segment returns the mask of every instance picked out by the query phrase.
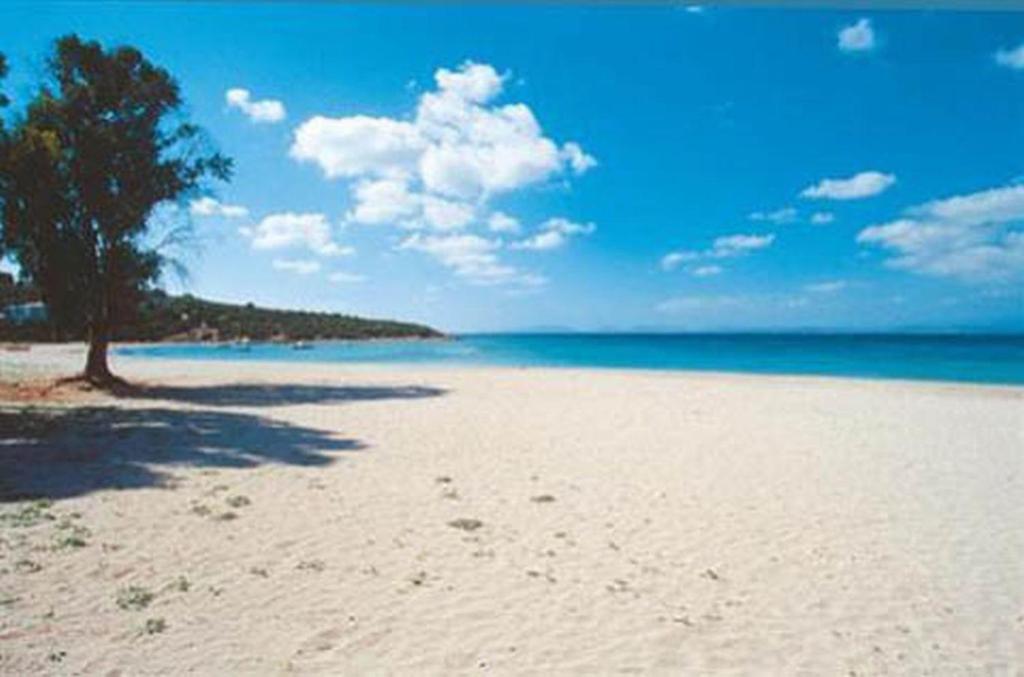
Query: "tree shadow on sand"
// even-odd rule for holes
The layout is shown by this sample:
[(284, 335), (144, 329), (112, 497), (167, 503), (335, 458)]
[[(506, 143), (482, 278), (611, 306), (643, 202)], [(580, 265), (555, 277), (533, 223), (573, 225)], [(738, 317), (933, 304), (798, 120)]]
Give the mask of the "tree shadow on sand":
[(309, 467), (324, 466), (333, 462), (340, 454), (365, 450), (365, 444), (355, 439), (337, 437), (322, 431), (248, 414), (199, 410), (184, 411), (161, 408), (126, 409), (102, 407), (84, 407), (67, 410), (0, 408), (0, 502), (37, 498), (65, 498), (107, 489), (128, 489), (169, 485), (175, 468), (191, 467), (243, 469), (272, 463)]
[(429, 386), (339, 386), (243, 383), (237, 384), (186, 386), (136, 386), (116, 394), (121, 397), (181, 402), (197, 405), (219, 407), (263, 407), (305, 404), (339, 404), (348, 402), (396, 399), (417, 399), (433, 397), (445, 394), (447, 390)]

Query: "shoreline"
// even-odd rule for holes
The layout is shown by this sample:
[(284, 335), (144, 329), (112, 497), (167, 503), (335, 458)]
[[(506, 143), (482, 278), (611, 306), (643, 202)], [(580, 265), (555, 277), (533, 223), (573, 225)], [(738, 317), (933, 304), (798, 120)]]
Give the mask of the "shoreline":
[[(472, 370), (521, 371), (568, 373), (596, 373), (674, 376), (692, 379), (769, 379), (777, 382), (818, 383), (833, 381), (884, 385), (888, 384), (920, 387), (977, 388), (1024, 394), (1024, 383), (928, 378), (919, 378), (780, 372), (764, 372), (703, 369), (558, 365), (520, 365), (459, 362), (412, 362), (309, 360), (272, 360), (217, 358), (202, 359), (118, 354), (117, 348), (154, 345), (167, 346), (183, 345), (176, 343), (119, 343), (111, 345), (110, 360), (115, 373), (117, 362), (135, 363), (139, 365), (165, 363), (178, 364), (194, 368), (201, 365), (254, 365), (266, 370), (300, 368), (304, 366), (319, 370), (326, 368), (364, 372), (378, 370), (383, 372), (400, 371), (406, 372), (423, 370), (436, 372)], [(14, 364), (32, 361), (31, 355), (41, 355), (50, 362), (42, 371), (51, 372), (62, 367), (63, 371), (51, 375), (64, 376), (76, 373), (82, 367), (75, 362), (85, 351), (85, 343), (34, 343), (29, 350), (7, 351), (0, 349), (0, 379), (4, 378), (4, 369)], [(407, 339), (412, 342), (429, 341), (446, 341), (454, 339)], [(54, 357), (71, 358), (61, 359), (54, 365)]]

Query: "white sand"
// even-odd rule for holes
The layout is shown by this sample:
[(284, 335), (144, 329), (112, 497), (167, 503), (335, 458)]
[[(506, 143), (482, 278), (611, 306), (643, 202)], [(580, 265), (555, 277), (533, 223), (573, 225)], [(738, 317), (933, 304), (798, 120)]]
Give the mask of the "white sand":
[[(82, 527), (86, 547), (49, 548), (63, 534), (60, 519), (24, 528), (0, 521), (0, 672), (90, 674), (551, 674), (1020, 675), (1024, 669), (1024, 389), (828, 379), (574, 370), (341, 368), (336, 366), (117, 361), (116, 370), (132, 379), (177, 386), (141, 399), (106, 402), (113, 411), (79, 415), (31, 446), (0, 427), (0, 491), (57, 496), (48, 513)], [(0, 366), (27, 361), (58, 369), (82, 359), (79, 349), (36, 348), (30, 355), (0, 354)], [(117, 596), (130, 585), (156, 593), (142, 610), (119, 609)], [(448, 525), (459, 517), (483, 521), (472, 533)], [(164, 619), (164, 631), (144, 634), (146, 619)], [(9, 514), (27, 504), (6, 502), (0, 511)], [(237, 495), (252, 503), (229, 507)]]

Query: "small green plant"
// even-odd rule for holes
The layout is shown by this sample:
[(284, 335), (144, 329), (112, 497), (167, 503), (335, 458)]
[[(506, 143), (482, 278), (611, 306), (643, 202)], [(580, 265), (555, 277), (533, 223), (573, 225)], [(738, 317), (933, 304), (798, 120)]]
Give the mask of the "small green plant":
[(248, 570), (250, 574), (264, 578), (269, 578), (269, 573), (267, 569), (260, 567), (252, 567)]
[(321, 572), (325, 569), (326, 565), (322, 560), (305, 560), (299, 562), (296, 567), (299, 570), (303, 570), (317, 572)]
[(144, 627), (144, 633), (147, 635), (159, 634), (163, 632), (167, 629), (167, 622), (162, 618), (151, 618), (146, 620)]
[(130, 586), (119, 591), (116, 600), (117, 606), (123, 610), (137, 611), (145, 608), (154, 600), (154, 594), (145, 588), (138, 586)]
[(52, 662), (58, 663), (63, 661), (67, 654), (62, 650), (57, 651), (52, 651), (48, 656), (48, 660)]
[(174, 590), (181, 592), (188, 592), (191, 586), (190, 582), (186, 576), (180, 575), (175, 581), (172, 586)]
[(76, 524), (69, 519), (63, 518), (56, 526), (57, 532), (57, 537), (53, 549), (56, 550), (64, 550), (84, 547), (88, 544), (86, 539), (91, 535), (90, 530), (82, 525)]
[(483, 522), (474, 518), (458, 518), (447, 523), (448, 525), (454, 528), (469, 532), (475, 531), (483, 526)]
[(247, 497), (243, 495), (238, 495), (227, 498), (226, 502), (230, 507), (235, 508), (240, 508), (245, 507), (251, 504), (251, 500)]
[(549, 494), (544, 494), (532, 497), (531, 497), (530, 501), (537, 503), (550, 503), (556, 501), (555, 497)]
[(82, 536), (76, 533), (72, 533), (58, 537), (53, 546), (53, 550), (58, 551), (87, 547), (88, 543)]
[(24, 505), (12, 511), (0, 513), (0, 521), (7, 523), (13, 527), (24, 528), (31, 527), (47, 521), (53, 521), (57, 519), (49, 510), (52, 506), (52, 502), (48, 500), (39, 500)]
[(202, 517), (210, 516), (212, 510), (204, 504), (200, 503), (194, 503), (190, 509), (192, 513)]
[(232, 521), (238, 519), (238, 514), (232, 511), (227, 511), (217, 515), (213, 518), (215, 521), (224, 522)]
[(28, 573), (26, 574), (36, 573), (42, 570), (43, 566), (34, 561), (26, 559), (16, 561), (14, 565), (14, 570), (20, 573)]

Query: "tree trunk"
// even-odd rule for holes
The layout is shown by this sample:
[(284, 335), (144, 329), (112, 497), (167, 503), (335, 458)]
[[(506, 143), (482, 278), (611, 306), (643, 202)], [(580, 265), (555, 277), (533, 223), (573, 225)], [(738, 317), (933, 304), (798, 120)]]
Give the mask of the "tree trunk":
[(89, 337), (90, 341), (84, 377), (90, 382), (102, 384), (111, 382), (113, 378), (108, 365), (107, 357), (109, 341), (109, 335), (104, 327), (95, 327), (90, 330)]

